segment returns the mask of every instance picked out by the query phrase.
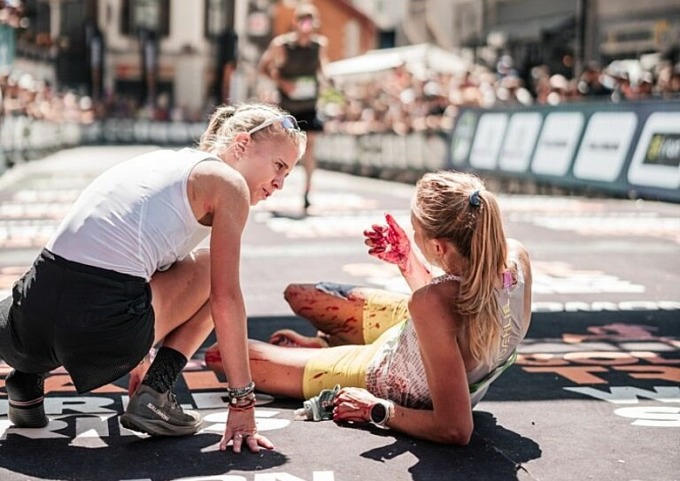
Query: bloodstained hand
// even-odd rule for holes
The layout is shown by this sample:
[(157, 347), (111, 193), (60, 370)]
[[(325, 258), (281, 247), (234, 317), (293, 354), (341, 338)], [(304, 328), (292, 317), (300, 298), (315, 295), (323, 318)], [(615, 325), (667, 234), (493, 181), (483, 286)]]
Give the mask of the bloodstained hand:
[(391, 214), (385, 214), (387, 226), (375, 224), (370, 229), (363, 232), (366, 238), (365, 243), (369, 248), (368, 254), (373, 256), (386, 262), (394, 264), (401, 268), (405, 268), (408, 262), (411, 252), (411, 246), (410, 241), (404, 230), (401, 228)]

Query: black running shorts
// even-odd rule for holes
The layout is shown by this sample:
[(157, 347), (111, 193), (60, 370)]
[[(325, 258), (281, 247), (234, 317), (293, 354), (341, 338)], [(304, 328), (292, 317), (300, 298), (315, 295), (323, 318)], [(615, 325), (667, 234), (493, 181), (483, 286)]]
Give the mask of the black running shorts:
[(47, 372), (62, 365), (69, 373), (79, 393), (90, 391), (122, 377), (139, 363), (152, 346), (154, 337), (154, 313), (151, 304), (151, 289), (145, 279), (66, 260), (44, 249), (27, 273), (15, 283), (11, 296), (0, 303), (0, 358), (16, 369), (27, 372)]

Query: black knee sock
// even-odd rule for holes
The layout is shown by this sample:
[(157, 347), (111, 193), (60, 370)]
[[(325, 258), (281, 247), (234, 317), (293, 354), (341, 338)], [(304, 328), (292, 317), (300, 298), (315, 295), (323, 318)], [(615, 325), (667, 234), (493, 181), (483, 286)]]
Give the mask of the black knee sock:
[(141, 383), (148, 386), (160, 393), (164, 393), (171, 389), (189, 360), (181, 353), (169, 347), (160, 347), (157, 352), (156, 356), (145, 377)]

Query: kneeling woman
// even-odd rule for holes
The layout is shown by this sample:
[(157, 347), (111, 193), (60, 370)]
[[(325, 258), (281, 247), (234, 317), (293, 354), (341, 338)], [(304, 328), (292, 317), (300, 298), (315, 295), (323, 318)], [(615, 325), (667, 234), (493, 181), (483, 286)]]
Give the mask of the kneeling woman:
[[(531, 315), (531, 267), (527, 251), (519, 242), (505, 238), (498, 202), (477, 177), (465, 173), (440, 172), (427, 174), (418, 182), (411, 212), (414, 240), (425, 261), (412, 248), (408, 236), (390, 215), (386, 215), (387, 225), (375, 225), (364, 233), (370, 255), (397, 265), (413, 292), (409, 297), (374, 289), (322, 283), (290, 285), (285, 297), (296, 314), (309, 320), (319, 332), (318, 337), (308, 338), (289, 330), (277, 331), (268, 342), (250, 341), (250, 359), (253, 379), (262, 392), (306, 399), (338, 384), (343, 387), (334, 398), (333, 419), (337, 421), (371, 422), (420, 438), (443, 443), (468, 444), (473, 430), (472, 408), (485, 394), (490, 383), (515, 360), (517, 346), (527, 334)], [(222, 369), (218, 351), (211, 349), (205, 354), (208, 365), (217, 370)], [(425, 263), (438, 267), (444, 274), (433, 278)]]

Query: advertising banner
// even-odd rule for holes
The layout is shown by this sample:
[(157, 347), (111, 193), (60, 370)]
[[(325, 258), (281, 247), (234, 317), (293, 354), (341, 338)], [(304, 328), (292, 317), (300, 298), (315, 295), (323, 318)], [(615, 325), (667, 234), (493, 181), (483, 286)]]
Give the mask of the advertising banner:
[(671, 201), (680, 201), (680, 101), (641, 101), (621, 103), (579, 103), (549, 106), (485, 109), (466, 109), (461, 112), (449, 138), (447, 166), (454, 169), (479, 171), (566, 187), (576, 187), (624, 196), (640, 197)]

